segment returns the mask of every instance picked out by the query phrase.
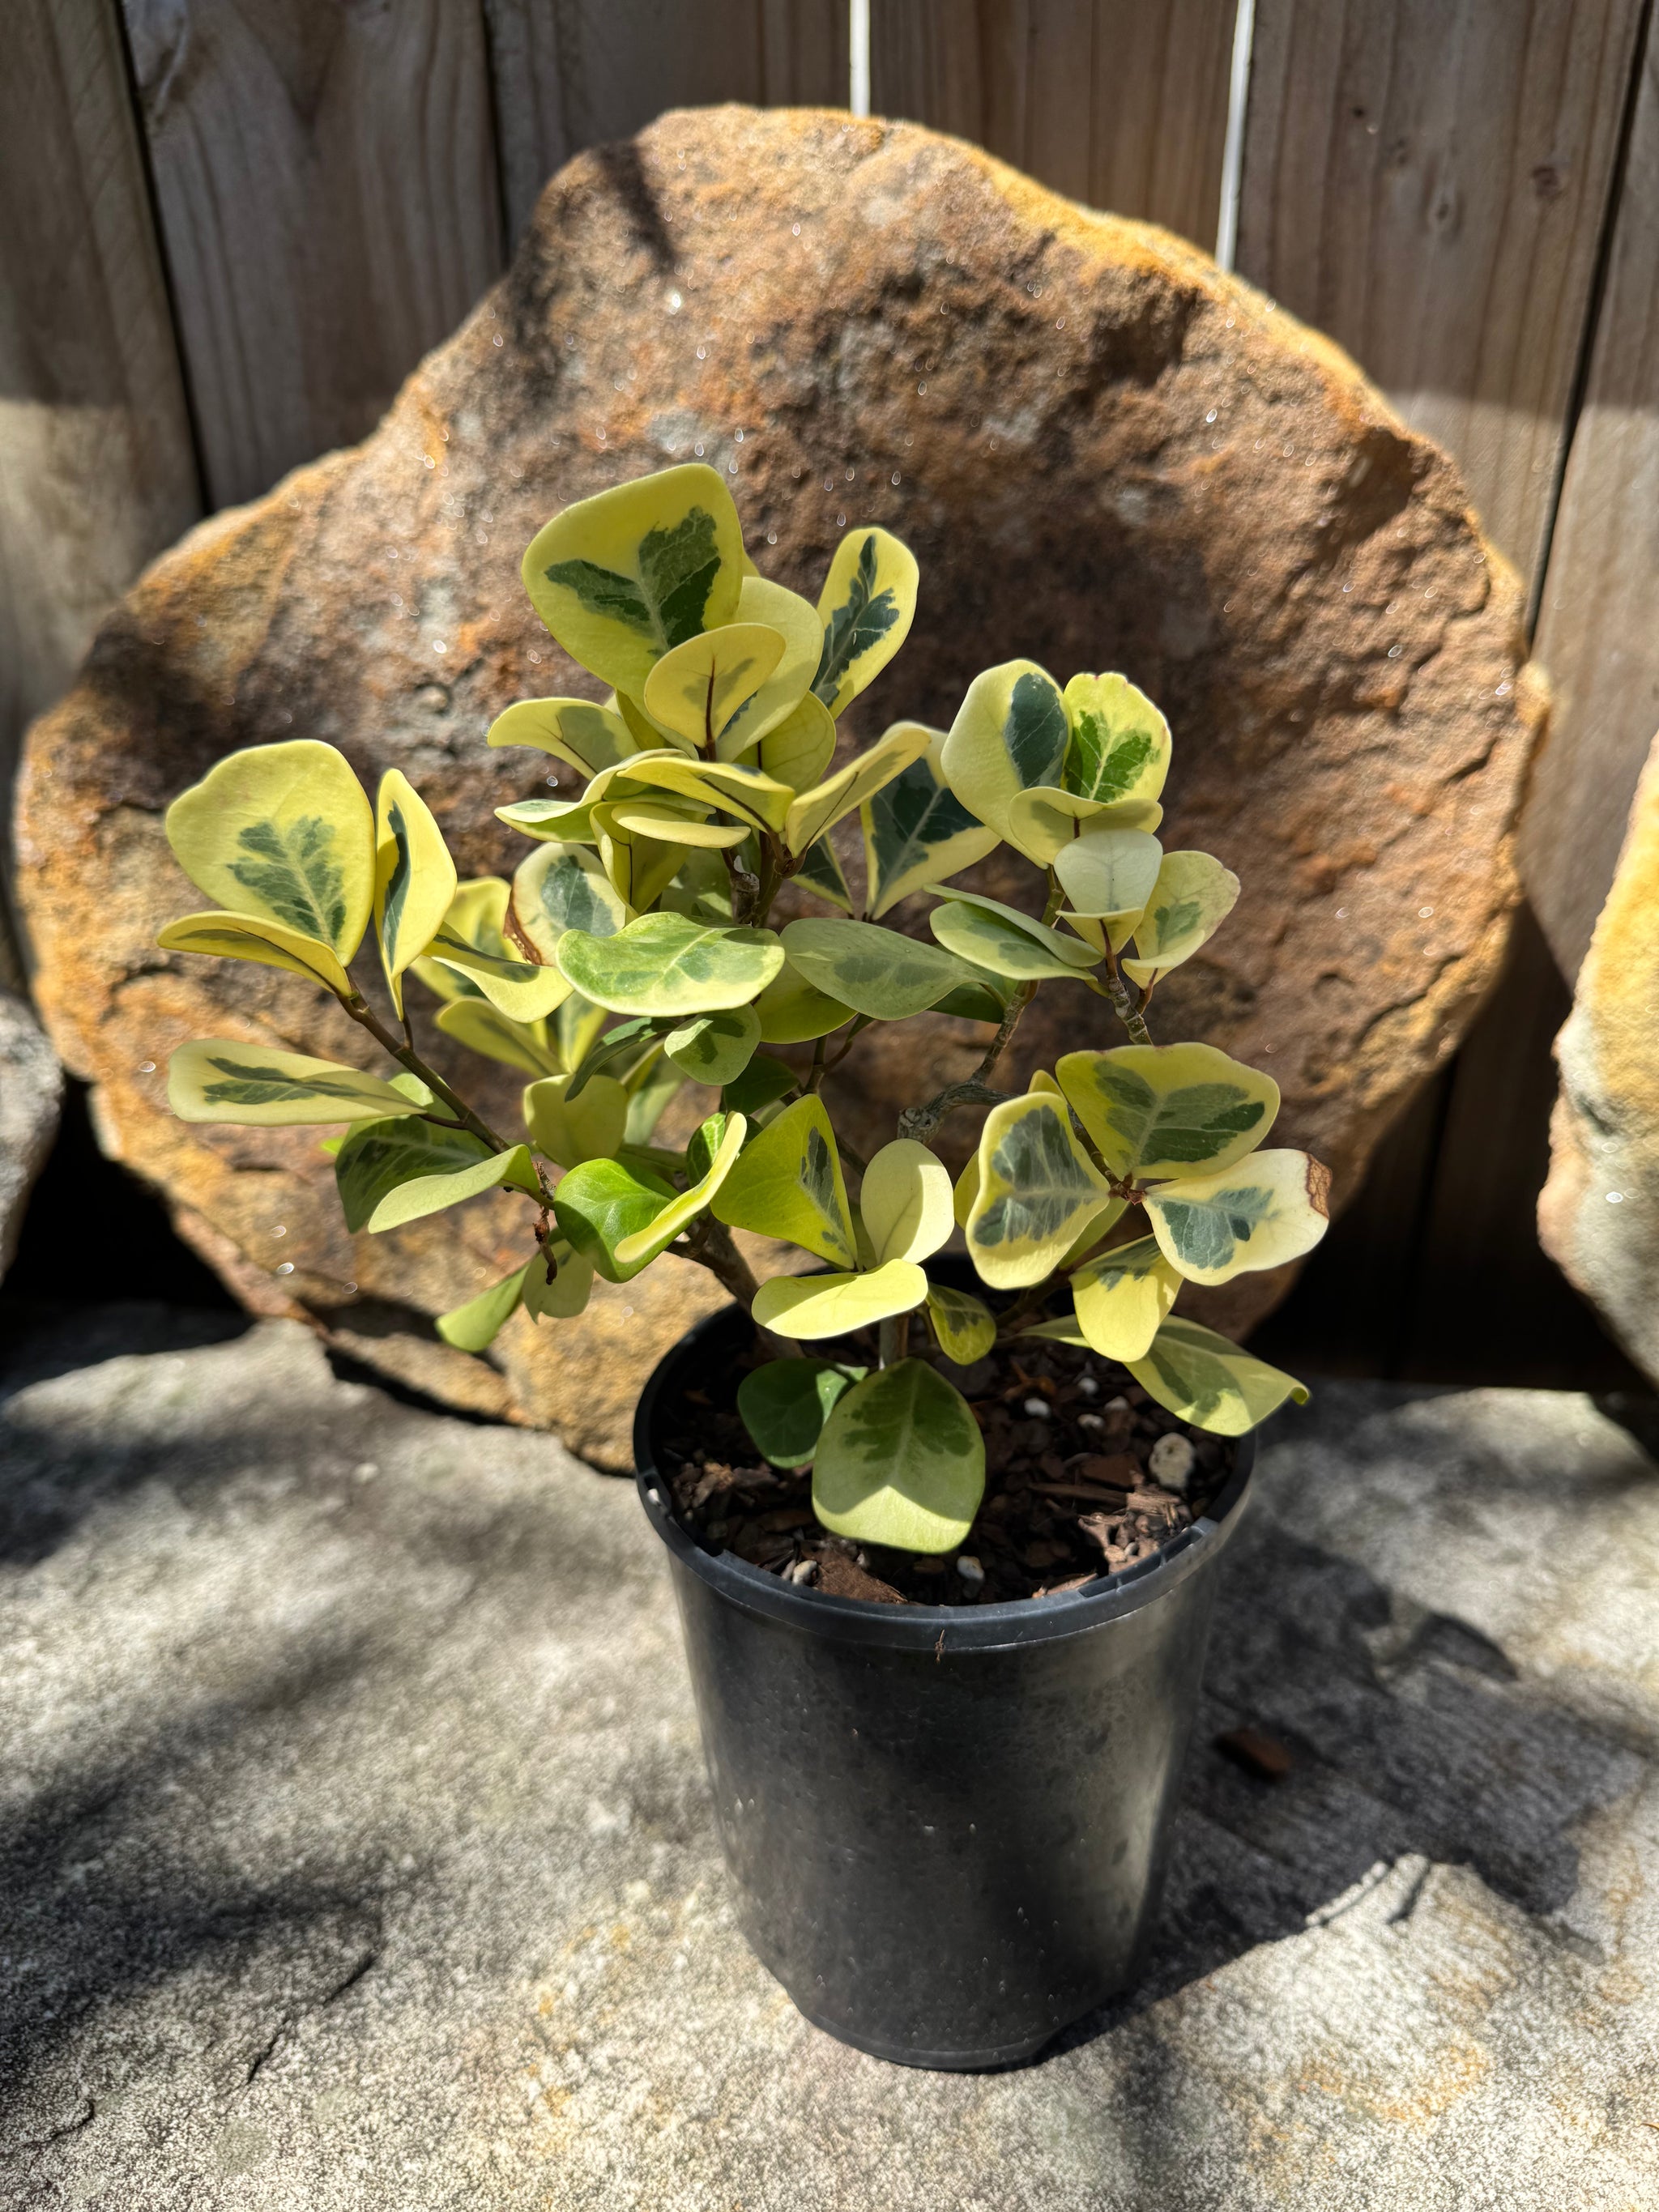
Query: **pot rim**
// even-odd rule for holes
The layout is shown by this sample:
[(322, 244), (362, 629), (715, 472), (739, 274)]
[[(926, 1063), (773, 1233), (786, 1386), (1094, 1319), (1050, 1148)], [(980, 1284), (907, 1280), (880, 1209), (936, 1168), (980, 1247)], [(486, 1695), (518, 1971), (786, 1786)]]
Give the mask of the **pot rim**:
[(943, 1653), (1020, 1648), (1079, 1635), (1154, 1603), (1220, 1551), (1237, 1531), (1251, 1484), (1255, 1457), (1255, 1431), (1236, 1437), (1234, 1469), (1208, 1510), (1150, 1559), (1138, 1561), (1080, 1589), (1043, 1599), (1015, 1599), (965, 1608), (912, 1602), (900, 1606), (837, 1596), (786, 1582), (726, 1551), (707, 1551), (677, 1519), (653, 1457), (652, 1431), (658, 1407), (674, 1370), (741, 1309), (731, 1302), (701, 1320), (658, 1360), (639, 1400), (633, 1425), (636, 1488), (650, 1524), (679, 1564), (742, 1611), (811, 1634), (850, 1644)]

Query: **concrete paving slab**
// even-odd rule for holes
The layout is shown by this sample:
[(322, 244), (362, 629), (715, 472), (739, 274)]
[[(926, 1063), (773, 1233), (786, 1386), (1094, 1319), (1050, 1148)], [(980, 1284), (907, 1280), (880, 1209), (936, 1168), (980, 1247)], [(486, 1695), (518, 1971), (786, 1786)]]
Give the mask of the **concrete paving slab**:
[[(14, 1336), (0, 1376), (0, 2204), (145, 2212), (449, 2212), (452, 2208), (757, 2212), (880, 2205), (885, 2212), (1218, 2212), (1638, 2209), (1659, 2196), (1659, 1471), (1630, 1431), (1579, 1396), (1329, 1385), (1268, 1444), (1254, 1525), (1233, 1548), (1161, 1943), (1145, 1987), (1026, 2068), (993, 2076), (927, 2075), (866, 2058), (808, 2027), (736, 1935), (723, 1885), (665, 1575), (628, 1485), (592, 1474), (546, 1437), (439, 1414), (337, 1375), (298, 1326), (112, 1308)], [(1289, 1747), (1292, 1770), (1274, 1784), (1230, 1763), (1213, 1739), (1248, 1722)]]

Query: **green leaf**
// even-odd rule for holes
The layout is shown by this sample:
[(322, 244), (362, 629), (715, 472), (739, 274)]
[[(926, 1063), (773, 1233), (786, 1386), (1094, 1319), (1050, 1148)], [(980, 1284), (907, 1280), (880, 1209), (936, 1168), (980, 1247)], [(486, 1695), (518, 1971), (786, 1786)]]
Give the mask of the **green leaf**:
[(1236, 1437), (1253, 1428), (1287, 1400), (1306, 1404), (1310, 1394), (1304, 1384), (1261, 1361), (1216, 1333), (1179, 1317), (1165, 1319), (1146, 1357), (1127, 1363), (1136, 1381), (1161, 1405), (1190, 1424), (1217, 1434)]
[(1024, 845), (1012, 834), (1008, 809), (1014, 794), (1026, 787), (1057, 784), (1070, 738), (1062, 694), (1052, 678), (1033, 662), (1015, 659), (985, 672), (970, 685), (940, 752), (940, 769), (948, 785), (969, 812), (1024, 850)]
[(1147, 1237), (1115, 1248), (1078, 1270), (1071, 1279), (1077, 1321), (1090, 1346), (1102, 1356), (1125, 1362), (1144, 1357), (1179, 1291), (1182, 1279), (1164, 1259), (1154, 1237)]
[(753, 1008), (746, 1006), (701, 1016), (667, 1032), (664, 1041), (666, 1055), (686, 1078), (717, 1089), (738, 1079), (761, 1041), (761, 1020)]
[(929, 1010), (950, 1017), (997, 1024), (1004, 1018), (1009, 1000), (1003, 994), (1002, 979), (988, 976), (983, 980), (957, 986)]
[(997, 1325), (994, 1316), (982, 1301), (970, 1293), (935, 1283), (930, 1284), (926, 1307), (941, 1351), (953, 1364), (965, 1367), (988, 1355), (995, 1342)]
[(927, 917), (933, 934), (945, 948), (981, 968), (1013, 981), (1049, 978), (1081, 979), (1098, 957), (1090, 946), (1014, 915), (1013, 909), (1000, 909), (998, 902), (948, 897)]
[(1124, 972), (1143, 987), (1185, 961), (1204, 944), (1236, 903), (1240, 888), (1238, 878), (1211, 855), (1200, 852), (1166, 853), (1134, 933), (1137, 957), (1122, 962)]
[(784, 826), (784, 839), (791, 853), (803, 854), (840, 820), (857, 809), (927, 751), (933, 734), (918, 724), (902, 722), (894, 725), (877, 744), (826, 781), (803, 793), (790, 804)]
[(344, 996), (351, 992), (351, 983), (332, 948), (319, 939), (304, 935), (270, 919), (221, 910), (192, 914), (168, 925), (158, 933), (156, 943), (162, 949), (248, 960), (295, 974)]
[(366, 1224), (370, 1232), (383, 1232), (465, 1201), (489, 1190), (508, 1183), (534, 1197), (540, 1193), (528, 1146), (519, 1145), (504, 1152), (492, 1153), (472, 1167), (404, 1181), (380, 1200)]
[(468, 1170), (492, 1156), (486, 1144), (462, 1127), (448, 1128), (416, 1119), (386, 1119), (357, 1127), (346, 1137), (335, 1158), (336, 1182), (348, 1232), (355, 1235), (368, 1227), (380, 1204), (404, 1183)]
[(837, 548), (817, 605), (823, 636), (820, 659), (811, 689), (836, 718), (894, 656), (908, 634), (916, 603), (918, 568), (908, 548), (883, 529), (851, 530)]
[(943, 951), (874, 924), (828, 918), (797, 920), (782, 932), (782, 945), (793, 969), (824, 995), (872, 1019), (899, 1019), (927, 1010), (953, 988), (976, 980), (972, 970)]
[(389, 1084), (349, 1066), (224, 1038), (195, 1040), (175, 1051), (169, 1060), (168, 1099), (173, 1114), (185, 1121), (249, 1126), (305, 1126), (354, 1122), (416, 1113), (421, 1109)]
[(828, 902), (851, 915), (855, 903), (838, 858), (826, 836), (811, 846), (797, 870), (793, 880)]
[(871, 1158), (861, 1185), (860, 1211), (877, 1265), (894, 1260), (923, 1261), (947, 1243), (953, 1228), (951, 1179), (941, 1159), (917, 1140), (899, 1139), (884, 1145)]
[(475, 1354), (483, 1352), (520, 1303), (528, 1267), (521, 1267), (461, 1306), (438, 1316), (434, 1324), (440, 1338), (454, 1347)]
[(945, 741), (945, 733), (901, 723), (895, 729), (913, 729), (926, 738), (928, 748), (861, 805), (861, 816), (869, 890), (869, 918), (876, 921), (904, 897), (929, 884), (937, 884), (987, 856), (1000, 842), (997, 831), (982, 826), (967, 810), (945, 781), (939, 765)]
[(536, 1148), (562, 1168), (573, 1169), (589, 1159), (613, 1156), (624, 1139), (629, 1101), (623, 1085), (609, 1075), (590, 1076), (574, 1101), (569, 1096), (575, 1077), (561, 1073), (527, 1085), (522, 1097), (523, 1120)]
[(592, 823), (602, 837), (624, 836), (634, 840), (643, 838), (659, 843), (677, 844), (684, 851), (727, 849), (740, 845), (750, 833), (744, 823), (712, 819), (702, 804), (666, 793), (652, 793), (643, 797), (626, 796), (592, 810)]
[(786, 1468), (802, 1466), (812, 1460), (823, 1425), (836, 1401), (866, 1371), (804, 1357), (770, 1361), (747, 1372), (738, 1385), (736, 1406), (757, 1448), (771, 1464)]
[(590, 848), (553, 841), (539, 845), (516, 870), (512, 884), (511, 912), (519, 928), (547, 963), (556, 963), (558, 941), (567, 929), (577, 928), (598, 939), (616, 934), (629, 919), (629, 908), (611, 884), (598, 855)]
[(658, 1023), (652, 1017), (638, 1017), (592, 1039), (577, 1060), (566, 1095), (567, 1101), (574, 1101), (601, 1068), (611, 1066), (624, 1057), (636, 1054), (657, 1036)]
[(1320, 1241), (1328, 1225), (1329, 1171), (1305, 1153), (1291, 1150), (1259, 1152), (1220, 1173), (1161, 1183), (1148, 1190), (1145, 1202), (1154, 1235), (1170, 1264), (1188, 1279), (1208, 1285), (1223, 1283), (1243, 1273), (1277, 1266), (1301, 1256)]
[(854, 1009), (817, 990), (787, 960), (783, 969), (755, 1002), (755, 1010), (761, 1021), (763, 1042), (789, 1043), (812, 1041), (833, 1032), (854, 1018)]
[(621, 824), (615, 809), (607, 805), (594, 809), (594, 826), (599, 834), (599, 854), (605, 875), (619, 897), (632, 913), (641, 914), (653, 904), (682, 866), (688, 848), (663, 842), (654, 830), (644, 834)]
[[(618, 711), (585, 700), (552, 698), (521, 701), (507, 708), (490, 726), (486, 742), (491, 746), (531, 746), (573, 766), (587, 778), (642, 750)], [(653, 733), (652, 744), (662, 742)]]
[(983, 1127), (979, 1149), (979, 1183), (967, 1223), (968, 1249), (981, 1278), (995, 1288), (1020, 1289), (1046, 1278), (1091, 1218), (1110, 1202), (1110, 1189), (1077, 1142), (1062, 1103), (1041, 1091), (993, 1107)]
[(1148, 698), (1121, 674), (1075, 675), (1066, 684), (1064, 699), (1071, 734), (1060, 781), (1066, 791), (1109, 805), (1158, 799), (1163, 789), (1170, 759), (1170, 738), (1167, 720)]
[(1066, 1098), (1111, 1171), (1125, 1182), (1180, 1176), (1195, 1170), (1212, 1171), (1229, 1167), (1261, 1143), (1271, 1128), (1279, 1107), (1279, 1090), (1272, 1079), (1208, 1045), (1187, 1043), (1161, 1047), (1127, 1046), (1102, 1053), (1085, 1052), (1064, 1055), (1055, 1071)]
[(227, 757), (169, 806), (165, 823), (168, 840), (184, 872), (222, 909), (274, 921), (301, 936), (320, 939), (346, 964), (361, 943), (373, 904), (375, 869), (375, 823), (368, 799), (344, 756), (326, 744), (304, 739), (245, 750)]
[(756, 1054), (740, 1074), (725, 1085), (721, 1101), (728, 1110), (741, 1111), (752, 1121), (755, 1115), (795, 1088), (798, 1079), (794, 1070), (768, 1054)]
[(794, 1103), (753, 1139), (712, 1206), (716, 1218), (726, 1224), (787, 1240), (825, 1259), (848, 1267), (856, 1262), (856, 1247), (840, 1159), (829, 1116), (821, 1099), (814, 1093)]
[(435, 1018), (438, 1030), (482, 1055), (534, 1076), (561, 1073), (561, 1059), (550, 1037), (545, 1021), (526, 1024), (514, 1023), (481, 998), (465, 997), (454, 1000), (440, 1008)]
[(985, 1447), (970, 1408), (953, 1386), (922, 1359), (905, 1358), (859, 1382), (841, 1398), (825, 1425), (814, 1465), (812, 1498), (817, 1517), (832, 1533), (929, 1556), (948, 1552), (965, 1540), (984, 1494)]
[(618, 1239), (612, 1249), (617, 1265), (644, 1265), (659, 1255), (709, 1205), (738, 1163), (746, 1133), (745, 1118), (738, 1113), (724, 1116), (725, 1126), (718, 1150), (700, 1180), (684, 1194), (678, 1195), (647, 1224)]
[(688, 639), (659, 659), (646, 680), (642, 704), (653, 722), (687, 741), (698, 752), (717, 744), (736, 715), (757, 696), (784, 656), (787, 643), (781, 632), (759, 623), (733, 622)]
[(1079, 915), (1111, 921), (1140, 913), (1154, 890), (1164, 851), (1157, 838), (1142, 830), (1091, 826), (1062, 848), (1054, 858), (1054, 870), (1073, 909)]
[(915, 1309), (926, 1297), (928, 1279), (915, 1262), (895, 1261), (870, 1273), (841, 1273), (799, 1277), (776, 1275), (763, 1284), (750, 1308), (754, 1320), (776, 1334), (793, 1340), (812, 1340), (844, 1334), (885, 1318)]
[(567, 933), (559, 945), (558, 965), (571, 984), (595, 1004), (624, 1014), (689, 1016), (748, 1004), (781, 971), (785, 955), (780, 938), (769, 929), (714, 927), (676, 914), (646, 914), (609, 938), (601, 939), (574, 930)]
[(403, 976), (443, 924), (458, 887), (455, 868), (438, 826), (423, 800), (399, 770), (389, 769), (381, 778), (375, 810), (376, 845), (374, 912), (383, 968), (396, 1012), (403, 1013)]
[(629, 1104), (623, 1139), (626, 1145), (641, 1146), (648, 1144), (666, 1108), (683, 1088), (684, 1079), (678, 1068), (665, 1056), (646, 1055), (626, 1079)]
[(567, 507), (538, 534), (525, 555), (521, 571), (526, 592), (547, 628), (572, 657), (622, 692), (641, 698), (651, 670), (663, 653), (708, 628), (731, 622), (736, 611), (743, 575), (741, 530), (730, 493), (720, 474), (704, 464), (693, 463), (637, 479)]
[(562, 1239), (555, 1239), (556, 1271), (550, 1283), (548, 1279), (545, 1259), (539, 1256), (530, 1263), (525, 1277), (523, 1303), (535, 1320), (574, 1318), (584, 1311), (589, 1301), (595, 1270), (590, 1260), (574, 1251)]
[(592, 1159), (566, 1173), (555, 1191), (555, 1212), (561, 1235), (609, 1281), (623, 1284), (639, 1273), (648, 1260), (629, 1265), (614, 1259), (616, 1247), (626, 1237), (647, 1228), (678, 1195), (672, 1186), (652, 1170), (612, 1159)]

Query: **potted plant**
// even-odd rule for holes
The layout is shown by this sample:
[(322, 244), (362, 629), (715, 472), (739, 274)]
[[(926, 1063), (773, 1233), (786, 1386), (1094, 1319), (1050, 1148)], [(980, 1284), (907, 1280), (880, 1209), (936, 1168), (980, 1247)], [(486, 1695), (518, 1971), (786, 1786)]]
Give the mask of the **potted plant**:
[[(345, 1125), (331, 1148), (348, 1226), (378, 1232), (503, 1187), (527, 1201), (523, 1264), (436, 1323), (449, 1343), (481, 1353), (515, 1309), (554, 1324), (670, 1251), (713, 1271), (736, 1304), (696, 1328), (648, 1382), (636, 1429), (641, 1496), (673, 1565), (721, 1835), (749, 1937), (806, 2014), (865, 2048), (915, 2063), (975, 2066), (1022, 2057), (1131, 1978), (1152, 1918), (1172, 1796), (1196, 1698), (1218, 1553), (1240, 1517), (1254, 1425), (1302, 1387), (1172, 1309), (1183, 1282), (1213, 1284), (1305, 1254), (1326, 1228), (1327, 1174), (1304, 1152), (1266, 1147), (1279, 1102), (1273, 1079), (1206, 1044), (1154, 1044), (1146, 1016), (1158, 983), (1225, 918), (1239, 886), (1219, 860), (1158, 840), (1171, 738), (1158, 709), (1121, 674), (1052, 678), (1023, 660), (979, 675), (947, 734), (905, 721), (836, 769), (836, 719), (902, 645), (916, 604), (916, 562), (878, 527), (848, 532), (815, 606), (753, 568), (723, 479), (696, 464), (626, 483), (556, 516), (525, 555), (525, 586), (547, 629), (611, 696), (522, 701), (498, 717), (488, 742), (535, 748), (575, 770), (581, 788), (498, 810), (531, 843), (514, 877), (460, 882), (432, 813), (395, 769), (371, 802), (337, 750), (305, 738), (231, 755), (170, 808), (167, 831), (183, 870), (214, 903), (161, 932), (163, 948), (263, 961), (322, 985), (397, 1066), (385, 1074), (227, 1037), (187, 1043), (170, 1060), (172, 1109), (191, 1121)], [(991, 1032), (974, 1074), (915, 1102), (867, 1161), (836, 1134), (821, 1087), (870, 1025), (945, 1012), (983, 1019)], [(1025, 1006), (1044, 985), (1105, 997), (1127, 1041), (1065, 1054), (1016, 1096), (993, 1082)], [(498, 1132), (420, 1052), (404, 993), (411, 974), (436, 995), (439, 1032), (524, 1074), (522, 1130)], [(1002, 842), (1030, 864), (1036, 915), (951, 884)], [(932, 1145), (948, 1116), (988, 1108), (976, 1149), (955, 1183)], [(811, 1271), (753, 1274), (734, 1230), (791, 1245)], [(372, 920), (385, 988), (378, 1007), (348, 972)], [(854, 817), (862, 830), (861, 889), (851, 888), (842, 854)], [(893, 926), (896, 908), (927, 898), (927, 939)], [(672, 1101), (684, 1141), (660, 1136)]]

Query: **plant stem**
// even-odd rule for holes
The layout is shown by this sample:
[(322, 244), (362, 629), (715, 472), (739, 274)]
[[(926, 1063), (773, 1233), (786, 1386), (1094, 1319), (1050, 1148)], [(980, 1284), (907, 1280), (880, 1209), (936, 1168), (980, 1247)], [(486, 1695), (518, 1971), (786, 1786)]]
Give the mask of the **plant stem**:
[(401, 1040), (380, 1020), (362, 994), (354, 991), (350, 997), (339, 1000), (348, 1014), (374, 1037), (385, 1051), (422, 1080), (449, 1108), (464, 1127), (495, 1152), (506, 1152), (514, 1146), (492, 1129), (441, 1078), (422, 1060), (410, 1043)]
[[(745, 1312), (750, 1312), (760, 1285), (725, 1225), (706, 1212), (695, 1218), (685, 1232), (682, 1255), (710, 1271)], [(757, 1331), (773, 1358), (803, 1357), (799, 1344), (776, 1335), (757, 1322)]]
[(1121, 973), (1116, 956), (1109, 945), (1107, 952), (1108, 975), (1105, 992), (1129, 1036), (1135, 1043), (1149, 1046), (1154, 1043), (1142, 1013), (1131, 1001), (1128, 988)]
[(878, 1366), (883, 1369), (890, 1367), (904, 1356), (904, 1338), (908, 1332), (908, 1316), (895, 1316), (884, 1318), (878, 1323)]

